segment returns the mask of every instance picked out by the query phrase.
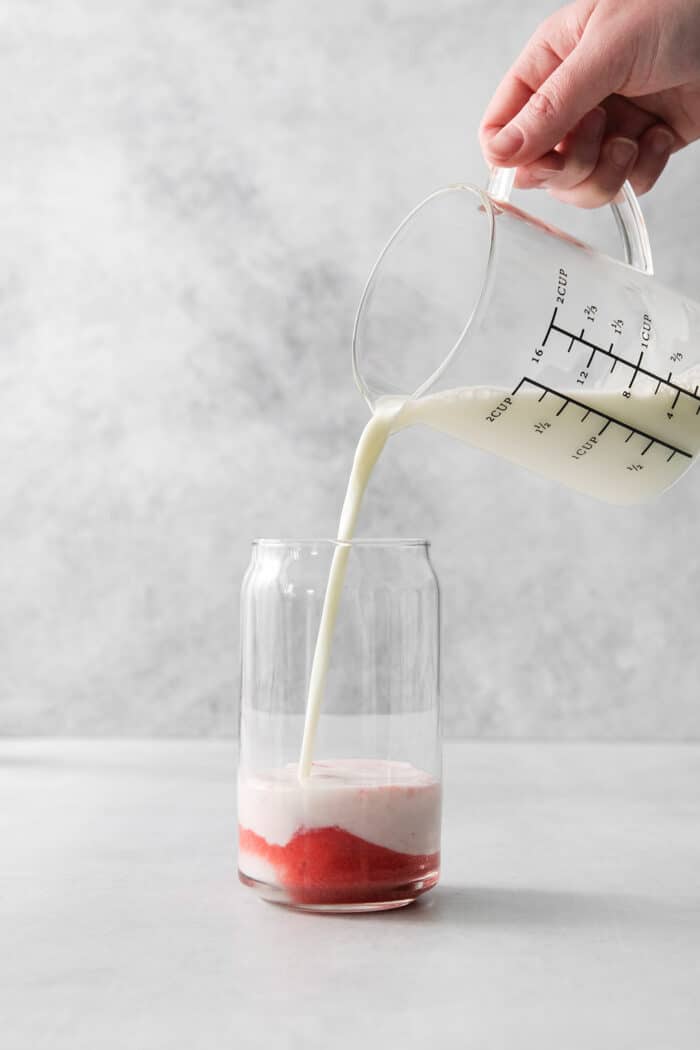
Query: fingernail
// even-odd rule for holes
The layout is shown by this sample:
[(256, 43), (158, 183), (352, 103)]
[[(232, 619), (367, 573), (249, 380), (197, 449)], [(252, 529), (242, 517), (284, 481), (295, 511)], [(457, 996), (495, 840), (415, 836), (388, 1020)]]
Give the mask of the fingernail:
[(489, 150), (493, 153), (497, 154), (505, 159), (516, 153), (522, 146), (524, 142), (524, 134), (517, 126), (510, 124), (500, 130), (492, 140), (489, 145)]
[(673, 147), (675, 140), (674, 135), (664, 127), (659, 127), (652, 130), (648, 136), (648, 148), (653, 155), (660, 156), (670, 152)]
[(612, 139), (608, 147), (608, 154), (613, 164), (621, 169), (626, 168), (632, 161), (637, 153), (638, 149), (636, 142), (632, 140), (624, 138)]
[(607, 119), (607, 113), (605, 109), (599, 106), (588, 113), (582, 120), (581, 129), (586, 136), (592, 139), (596, 139), (602, 135)]

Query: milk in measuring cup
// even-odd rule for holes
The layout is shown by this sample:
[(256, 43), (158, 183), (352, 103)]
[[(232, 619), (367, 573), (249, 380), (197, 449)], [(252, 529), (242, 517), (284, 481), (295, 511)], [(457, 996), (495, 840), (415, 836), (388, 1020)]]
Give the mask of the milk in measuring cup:
[(632, 410), (620, 392), (550, 393), (524, 383), (516, 393), (479, 388), (449, 390), (404, 403), (395, 429), (422, 424), (496, 454), (592, 496), (611, 503), (626, 504), (642, 502), (662, 492), (686, 470), (700, 449), (700, 435), (694, 402), (681, 403), (675, 408), (674, 446), (655, 438), (662, 408), (653, 394), (635, 396)]

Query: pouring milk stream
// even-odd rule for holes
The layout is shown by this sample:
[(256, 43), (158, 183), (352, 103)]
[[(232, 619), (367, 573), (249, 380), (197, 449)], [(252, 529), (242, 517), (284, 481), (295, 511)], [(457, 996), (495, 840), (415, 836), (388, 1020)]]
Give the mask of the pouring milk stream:
[(301, 781), (309, 777), (336, 619), (360, 504), (374, 467), (390, 434), (419, 423), (501, 456), (575, 489), (613, 503), (634, 504), (650, 499), (678, 480), (700, 452), (700, 306), (654, 280), (646, 229), (636, 199), (627, 185), (613, 209), (623, 240), (627, 264), (606, 257), (507, 204), (513, 173), (495, 172), (490, 195), (472, 186), (453, 186), (432, 195), (415, 208), (390, 239), (373, 270), (360, 303), (354, 337), (354, 373), (373, 413), (358, 442), (342, 510), (311, 670), (303, 740), (298, 770)]

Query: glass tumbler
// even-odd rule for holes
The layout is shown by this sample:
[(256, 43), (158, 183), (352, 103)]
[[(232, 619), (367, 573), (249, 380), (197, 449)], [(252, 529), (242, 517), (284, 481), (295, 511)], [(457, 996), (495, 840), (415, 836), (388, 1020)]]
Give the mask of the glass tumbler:
[(299, 763), (310, 674), (327, 581), (336, 540), (256, 540), (242, 588), (240, 750), (238, 783), (239, 877), (263, 899), (307, 910), (352, 912), (388, 909), (408, 904), (438, 883), (441, 807), (441, 756), (439, 734), (439, 589), (426, 542), (419, 540), (355, 540), (350, 546), (346, 578), (339, 608), (310, 776), (300, 777)]

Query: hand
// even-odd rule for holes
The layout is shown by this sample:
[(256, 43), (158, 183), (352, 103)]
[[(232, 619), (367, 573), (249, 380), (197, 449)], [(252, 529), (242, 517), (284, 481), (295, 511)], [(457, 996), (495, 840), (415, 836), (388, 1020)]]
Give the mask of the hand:
[(700, 0), (578, 0), (552, 15), (540, 26), (497, 89), (485, 113), (480, 130), (481, 147), (489, 164), (517, 168), (516, 185), (525, 188), (543, 186), (558, 198), (585, 207), (598, 207), (614, 198), (626, 178), (640, 195), (652, 188), (672, 153), (700, 137)]

